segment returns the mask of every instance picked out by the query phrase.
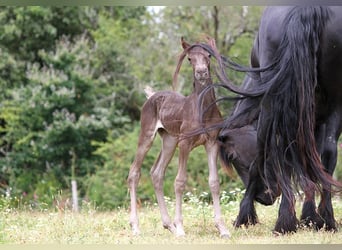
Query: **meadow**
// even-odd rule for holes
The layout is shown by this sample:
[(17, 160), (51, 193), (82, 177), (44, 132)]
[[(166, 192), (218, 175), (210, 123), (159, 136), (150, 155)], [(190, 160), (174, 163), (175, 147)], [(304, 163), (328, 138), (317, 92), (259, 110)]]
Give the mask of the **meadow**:
[[(0, 244), (56, 244), (69, 245), (80, 244), (84, 245), (93, 244), (130, 245), (153, 244), (232, 244), (342, 244), (342, 199), (334, 197), (333, 203), (336, 219), (339, 225), (339, 231), (335, 233), (314, 230), (307, 228), (300, 228), (296, 233), (284, 235), (275, 235), (272, 231), (278, 214), (279, 200), (272, 206), (267, 207), (257, 204), (256, 208), (260, 223), (247, 228), (234, 228), (232, 224), (238, 214), (239, 200), (223, 203), (222, 208), (224, 217), (231, 234), (229, 239), (221, 239), (213, 223), (213, 213), (211, 204), (201, 200), (199, 196), (188, 193), (186, 201), (183, 205), (184, 224), (187, 236), (178, 239), (162, 227), (158, 206), (154, 204), (145, 204), (139, 208), (141, 236), (132, 236), (128, 220), (129, 212), (127, 208), (119, 208), (109, 211), (101, 211), (89, 204), (83, 204), (81, 212), (76, 213), (69, 210), (57, 209), (43, 209), (39, 211), (25, 207), (19, 208), (2, 207), (0, 211)], [(169, 198), (167, 203), (171, 214), (174, 214), (174, 201)], [(297, 216), (300, 216), (300, 200), (297, 204)]]

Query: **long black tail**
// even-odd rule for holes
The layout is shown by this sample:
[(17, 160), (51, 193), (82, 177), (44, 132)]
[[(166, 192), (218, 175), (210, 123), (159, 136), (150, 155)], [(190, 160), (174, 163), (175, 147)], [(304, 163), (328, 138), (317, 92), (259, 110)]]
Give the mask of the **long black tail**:
[[(321, 192), (322, 188), (329, 189), (331, 185), (341, 187), (340, 183), (335, 182), (325, 171), (317, 151), (314, 131), (315, 127), (315, 91), (317, 84), (317, 64), (320, 45), (320, 37), (329, 19), (329, 11), (327, 7), (312, 6), (306, 7), (293, 7), (286, 16), (281, 40), (276, 52), (272, 63), (263, 69), (257, 68), (247, 69), (224, 59), (218, 52), (214, 43), (212, 54), (216, 57), (219, 65), (218, 76), (220, 80), (230, 91), (244, 96), (248, 99), (259, 99), (258, 138), (258, 157), (255, 164), (266, 183), (270, 187), (275, 178), (285, 196), (291, 195), (293, 182), (305, 190), (316, 188)], [(262, 79), (256, 79), (258, 86), (248, 90), (237, 87), (229, 81), (224, 70), (226, 66), (245, 72), (251, 72), (251, 78), (254, 72), (262, 72)]]
[(291, 187), (291, 179), (305, 190), (315, 187), (329, 189), (331, 184), (337, 184), (325, 172), (320, 160), (316, 147), (314, 131), (315, 127), (315, 89), (317, 85), (317, 59), (320, 42), (319, 38), (329, 18), (328, 8), (323, 7), (294, 7), (284, 21), (286, 25), (280, 45), (275, 56), (277, 63), (273, 69), (264, 73), (263, 80), (270, 87), (262, 98), (258, 129), (259, 149), (260, 147), (258, 167), (268, 184), (268, 178), (276, 177), (285, 195), (287, 190)]

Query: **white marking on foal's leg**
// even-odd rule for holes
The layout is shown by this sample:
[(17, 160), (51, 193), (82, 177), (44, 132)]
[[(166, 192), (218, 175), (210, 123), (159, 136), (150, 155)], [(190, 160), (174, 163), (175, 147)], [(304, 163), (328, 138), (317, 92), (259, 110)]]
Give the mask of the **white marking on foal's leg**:
[(144, 89), (145, 94), (147, 99), (148, 99), (155, 93), (153, 89), (151, 88), (153, 87), (148, 86), (147, 85)]

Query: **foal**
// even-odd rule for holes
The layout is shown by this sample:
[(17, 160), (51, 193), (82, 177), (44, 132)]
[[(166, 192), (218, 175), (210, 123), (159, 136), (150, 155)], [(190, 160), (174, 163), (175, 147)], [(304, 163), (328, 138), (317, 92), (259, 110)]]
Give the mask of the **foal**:
[[(141, 174), (141, 166), (144, 158), (151, 146), (157, 132), (158, 132), (162, 139), (162, 148), (160, 153), (150, 172), (157, 200), (160, 210), (163, 226), (177, 236), (185, 235), (183, 226), (182, 209), (182, 197), (185, 187), (187, 178), (186, 167), (189, 154), (194, 148), (200, 145), (204, 145), (208, 157), (209, 173), (209, 185), (212, 193), (213, 201), (215, 226), (218, 228), (221, 237), (229, 237), (229, 233), (221, 216), (219, 200), (219, 181), (217, 169), (217, 165), (218, 145), (216, 139), (219, 131), (217, 130), (193, 136), (187, 136), (192, 132), (196, 130), (214, 125), (222, 121), (221, 115), (216, 105), (212, 105), (215, 100), (215, 94), (213, 89), (204, 95), (202, 106), (203, 109), (209, 108), (201, 120), (198, 109), (198, 99), (200, 94), (203, 89), (212, 83), (210, 72), (210, 55), (201, 44), (190, 45), (182, 38), (181, 43), (184, 50), (178, 64), (174, 79), (176, 79), (181, 63), (186, 54), (193, 69), (193, 74), (194, 80), (192, 93), (185, 97), (178, 93), (171, 91), (161, 91), (154, 93), (147, 93), (148, 99), (143, 106), (141, 113), (141, 129), (135, 159), (130, 168), (128, 180), (131, 201), (130, 224), (134, 234), (139, 234), (139, 227), (138, 223), (136, 190)], [(176, 202), (176, 206), (174, 222), (172, 222), (168, 213), (164, 198), (163, 187), (163, 181), (165, 174), (165, 170), (173, 156), (177, 145), (179, 148), (179, 161), (178, 172), (174, 184)]]

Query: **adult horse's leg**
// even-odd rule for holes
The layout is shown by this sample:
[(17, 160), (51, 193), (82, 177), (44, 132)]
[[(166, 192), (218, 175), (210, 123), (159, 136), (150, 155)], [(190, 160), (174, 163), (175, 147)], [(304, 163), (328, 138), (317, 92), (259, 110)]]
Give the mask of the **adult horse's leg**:
[(151, 147), (153, 143), (155, 136), (155, 128), (152, 127), (154, 121), (149, 124), (142, 122), (141, 129), (138, 142), (138, 146), (135, 158), (130, 168), (130, 169), (127, 181), (128, 183), (130, 194), (130, 224), (134, 235), (138, 235), (140, 233), (139, 226), (138, 214), (137, 209), (137, 197), (136, 192), (138, 184), (140, 179), (141, 173), (141, 167), (145, 156)]
[(218, 173), (217, 166), (218, 145), (219, 144), (215, 143), (214, 144), (209, 142), (205, 146), (207, 154), (208, 159), (209, 173), (209, 185), (212, 195), (213, 199), (214, 215), (215, 225), (219, 231), (221, 237), (230, 237), (229, 231), (228, 230), (222, 218), (220, 206), (220, 199), (219, 194), (220, 190)]
[(320, 203), (318, 208), (318, 212), (324, 222), (323, 226), (321, 226), (321, 228), (325, 227), (324, 228), (329, 231), (337, 231), (336, 220), (335, 222), (331, 198), (331, 192), (328, 190), (323, 190)]
[(178, 171), (174, 184), (176, 203), (174, 224), (176, 228), (176, 236), (184, 236), (185, 232), (183, 227), (182, 206), (182, 201), (183, 193), (185, 189), (187, 179), (186, 166), (189, 155), (191, 149), (189, 144), (186, 140), (182, 140), (179, 146), (179, 162)]
[(294, 195), (291, 190), (287, 190), (286, 193), (282, 192), (282, 196), (280, 206), (278, 213), (278, 218), (275, 227), (274, 231), (279, 233), (286, 234), (284, 233), (296, 232), (297, 229), (299, 225), (299, 221), (296, 217), (295, 204), (295, 199)]
[[(301, 223), (308, 227), (312, 227), (318, 230), (319, 229), (323, 227), (324, 223), (323, 219), (321, 217), (317, 212), (317, 209), (315, 199), (315, 190), (310, 188), (306, 189), (308, 190), (304, 190), (305, 196), (305, 198), (302, 209), (301, 218), (300, 216)], [(324, 146), (325, 135), (326, 133), (326, 125), (324, 124), (320, 124), (322, 125), (317, 125), (316, 131), (315, 132), (316, 144), (318, 152), (322, 155)]]
[(302, 224), (303, 224), (308, 227), (313, 227), (318, 230), (319, 229), (323, 227), (324, 223), (324, 222), (321, 217), (317, 212), (315, 200), (315, 191), (313, 190), (304, 190), (305, 195), (305, 199), (303, 204), (301, 217), (300, 219)]
[(177, 138), (171, 136), (164, 131), (163, 130), (160, 134), (162, 138), (162, 148), (157, 160), (152, 168), (150, 172), (155, 191), (156, 196), (160, 211), (161, 215), (162, 222), (164, 227), (171, 231), (171, 232), (176, 233), (176, 229), (169, 216), (166, 205), (164, 197), (163, 187), (163, 183), (166, 169), (169, 163), (173, 156), (178, 142)]
[(258, 224), (258, 220), (254, 204), (254, 200), (256, 195), (256, 191), (258, 180), (258, 175), (256, 169), (254, 168), (252, 164), (251, 167), (249, 171), (249, 179), (244, 196), (240, 203), (240, 207), (238, 216), (234, 223), (234, 227), (239, 227), (243, 225), (247, 226), (252, 225)]
[[(326, 134), (323, 152), (322, 157), (322, 162), (324, 166), (327, 173), (332, 176), (336, 166), (337, 160), (337, 144), (338, 138), (341, 132), (341, 124), (342, 119), (340, 114), (342, 113), (341, 111), (333, 113), (329, 118), (327, 123)], [(324, 221), (325, 227), (326, 230), (337, 231), (336, 222), (334, 216), (331, 198), (331, 191), (324, 188), (321, 196), (321, 200), (318, 208), (318, 212)]]
[(290, 200), (283, 195), (281, 201), (280, 207), (278, 213), (278, 218), (275, 227), (274, 231), (280, 233), (284, 234), (285, 233), (296, 232), (299, 225), (299, 221), (296, 217), (295, 206), (295, 199), (293, 195)]

